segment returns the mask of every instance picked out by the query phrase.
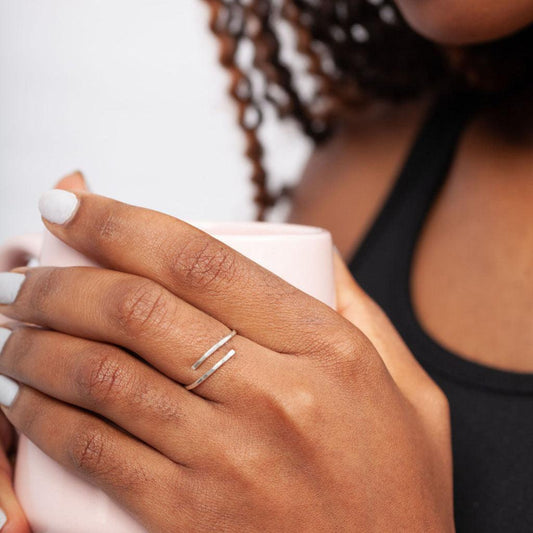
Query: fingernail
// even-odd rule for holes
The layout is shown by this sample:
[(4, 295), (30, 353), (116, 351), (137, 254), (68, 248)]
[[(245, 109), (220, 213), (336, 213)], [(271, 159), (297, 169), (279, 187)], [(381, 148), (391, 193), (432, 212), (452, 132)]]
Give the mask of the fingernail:
[(19, 389), (19, 385), (13, 380), (4, 375), (0, 375), (0, 404), (6, 407), (10, 407), (14, 400), (16, 396)]
[(9, 272), (0, 273), (0, 304), (10, 304), (14, 302), (22, 285), (25, 280), (25, 276), (21, 273)]
[(3, 348), (12, 332), (12, 331), (6, 328), (0, 327), (0, 355), (2, 352)]
[(7, 517), (4, 511), (0, 508), (0, 531), (7, 522)]
[(79, 202), (77, 196), (71, 192), (58, 189), (54, 189), (48, 191), (41, 195), (39, 202), (39, 209), (43, 218), (50, 222), (57, 224), (64, 224), (72, 218), (78, 208)]

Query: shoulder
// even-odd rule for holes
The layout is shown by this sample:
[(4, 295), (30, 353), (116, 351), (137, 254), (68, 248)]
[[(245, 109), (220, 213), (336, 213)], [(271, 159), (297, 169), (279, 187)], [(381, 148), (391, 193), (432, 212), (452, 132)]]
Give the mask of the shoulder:
[(346, 111), (333, 136), (315, 149), (307, 163), (301, 178), (295, 189), (288, 222), (316, 225), (329, 229), (332, 233), (337, 246), (343, 255), (348, 256), (357, 245), (376, 214), (389, 191), (432, 101), (429, 97), (406, 104), (374, 103), (362, 109)]

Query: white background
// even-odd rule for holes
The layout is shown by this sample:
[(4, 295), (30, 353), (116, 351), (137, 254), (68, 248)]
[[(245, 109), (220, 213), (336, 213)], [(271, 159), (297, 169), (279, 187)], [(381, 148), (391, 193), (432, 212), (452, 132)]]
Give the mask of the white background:
[[(93, 191), (167, 212), (188, 220), (246, 220), (254, 217), (248, 166), (242, 154), (243, 140), (235, 122), (235, 109), (226, 95), (227, 75), (217, 64), (217, 43), (209, 33), (207, 8), (201, 0), (0, 0), (0, 242), (10, 235), (41, 229), (36, 206), (39, 194), (71, 170), (82, 169)], [(281, 128), (269, 123), (264, 134), (269, 150), (268, 161), (278, 183), (297, 179), (310, 147), (291, 125)], [(272, 214), (271, 220), (283, 219), (279, 209)]]

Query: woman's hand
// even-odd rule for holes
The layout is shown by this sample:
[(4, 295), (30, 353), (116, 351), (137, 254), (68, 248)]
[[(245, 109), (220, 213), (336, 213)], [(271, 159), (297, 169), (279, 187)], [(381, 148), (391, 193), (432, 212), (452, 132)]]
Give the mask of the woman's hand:
[[(11, 460), (15, 455), (17, 436), (13, 427), (3, 413), (0, 413), (0, 529), (1, 533), (30, 533), (31, 530), (24, 513), (16, 497), (13, 485), (13, 465)], [(88, 191), (83, 175), (78, 171), (63, 178), (56, 184), (56, 188), (83, 191)], [(0, 329), (0, 354), (5, 340), (5, 336), (1, 335), (2, 331)]]
[[(18, 326), (10, 336), (0, 358), (0, 372), (21, 383), (19, 391), (4, 411), (12, 423), (54, 459), (103, 489), (150, 531), (366, 531), (453, 531), (450, 437), (447, 404), (442, 394), (421, 370), (388, 323), (350, 279), (340, 280), (340, 309), (346, 318), (203, 232), (177, 219), (86, 193), (49, 192), (41, 204), (49, 231), (105, 268), (36, 268), (0, 279), (0, 313), (47, 329)], [(235, 328), (239, 333), (197, 370), (190, 367), (204, 351)], [(237, 354), (192, 392), (185, 389), (231, 348)], [(373, 343), (350, 320), (360, 323)]]

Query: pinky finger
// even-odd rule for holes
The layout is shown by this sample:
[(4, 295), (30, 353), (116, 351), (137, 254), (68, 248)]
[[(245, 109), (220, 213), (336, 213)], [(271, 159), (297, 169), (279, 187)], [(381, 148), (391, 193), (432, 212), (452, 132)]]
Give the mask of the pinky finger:
[(15, 495), (12, 483), (12, 472), (11, 465), (3, 450), (0, 449), (0, 533), (32, 533), (23, 511), (18, 502)]
[[(4, 376), (0, 377), (0, 406), (11, 423), (47, 455), (75, 474), (85, 479), (105, 492), (150, 531), (164, 531), (165, 510), (172, 507), (189, 492), (186, 481), (190, 479), (189, 469), (173, 462), (154, 449), (103, 419), (90, 413), (46, 395), (26, 385), (20, 384)], [(187, 508), (187, 502), (182, 500), (183, 508)]]

